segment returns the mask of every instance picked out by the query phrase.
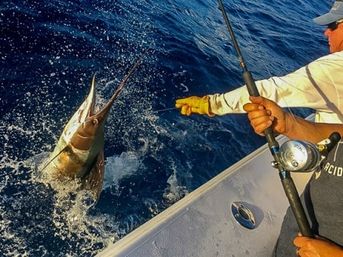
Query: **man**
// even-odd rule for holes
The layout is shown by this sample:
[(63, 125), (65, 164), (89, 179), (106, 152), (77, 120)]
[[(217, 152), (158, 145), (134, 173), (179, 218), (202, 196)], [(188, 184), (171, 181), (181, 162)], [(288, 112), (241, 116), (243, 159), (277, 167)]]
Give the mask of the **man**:
[[(314, 238), (310, 238), (299, 235), (293, 240), (297, 233), (298, 229), (294, 216), (289, 209), (286, 214), (275, 250), (274, 256), (281, 257), (301, 256), (302, 257), (343, 257), (343, 220), (341, 216), (343, 209), (343, 141), (342, 139), (330, 152), (327, 157), (321, 164), (320, 170), (314, 174), (305, 190), (303, 197), (305, 209), (309, 216), (310, 221), (312, 225), (312, 229), (317, 236)], [(315, 123), (304, 120), (286, 112), (274, 102), (262, 97), (249, 97), (252, 103), (248, 103), (243, 106), (244, 110), (248, 113), (249, 120), (256, 133), (263, 134), (266, 128), (271, 127), (276, 132), (287, 136), (292, 139), (306, 140), (315, 143), (329, 137), (332, 132), (338, 132), (343, 136), (343, 124), (335, 124)], [(290, 243), (293, 241), (294, 246)]]
[[(282, 77), (273, 77), (255, 82), (261, 95), (269, 99), (274, 101), (283, 107), (307, 107), (316, 110), (315, 119), (316, 122), (336, 123), (343, 123), (343, 88), (343, 47), (343, 0), (336, 0), (332, 8), (328, 13), (314, 19), (314, 23), (328, 26), (324, 33), (328, 40), (331, 54), (320, 58), (294, 72)], [(180, 108), (183, 115), (191, 115), (192, 113), (203, 114), (207, 114), (208, 116), (221, 115), (232, 113), (243, 113), (243, 106), (248, 100), (249, 96), (245, 85), (235, 90), (222, 94), (209, 95), (202, 97), (194, 96), (176, 100), (176, 108)]]

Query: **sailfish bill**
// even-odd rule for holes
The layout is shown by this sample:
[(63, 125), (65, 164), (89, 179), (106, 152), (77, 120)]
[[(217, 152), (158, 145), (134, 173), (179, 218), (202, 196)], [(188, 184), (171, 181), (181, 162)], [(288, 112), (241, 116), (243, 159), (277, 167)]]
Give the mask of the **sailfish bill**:
[(67, 179), (79, 179), (81, 182), (81, 188), (91, 191), (94, 200), (98, 199), (102, 188), (104, 173), (104, 125), (107, 117), (114, 102), (117, 98), (130, 77), (142, 61), (140, 57), (135, 63), (121, 82), (105, 106), (96, 112), (95, 109), (95, 76), (93, 77), (89, 94), (81, 105), (68, 122), (63, 131), (54, 150), (49, 157), (47, 162), (41, 170), (43, 175), (49, 178), (50, 181), (61, 181), (62, 184)]

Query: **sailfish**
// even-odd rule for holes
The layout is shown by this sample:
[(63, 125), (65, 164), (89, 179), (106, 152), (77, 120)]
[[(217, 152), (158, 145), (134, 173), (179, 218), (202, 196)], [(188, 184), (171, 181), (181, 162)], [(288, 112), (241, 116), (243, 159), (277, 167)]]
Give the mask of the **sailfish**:
[(55, 183), (59, 181), (63, 182), (69, 179), (80, 179), (81, 189), (90, 190), (92, 198), (96, 201), (101, 193), (104, 176), (104, 125), (114, 101), (116, 100), (129, 78), (141, 62), (141, 58), (136, 61), (119, 85), (107, 103), (97, 112), (95, 110), (96, 99), (95, 94), (95, 76), (93, 76), (89, 93), (84, 101), (65, 126), (54, 149), (43, 168), (41, 169), (42, 173)]

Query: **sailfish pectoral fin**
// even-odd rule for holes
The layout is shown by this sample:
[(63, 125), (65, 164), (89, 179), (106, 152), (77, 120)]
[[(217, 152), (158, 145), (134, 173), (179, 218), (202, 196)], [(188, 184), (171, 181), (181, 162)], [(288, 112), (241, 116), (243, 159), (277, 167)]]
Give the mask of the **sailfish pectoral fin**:
[(104, 153), (102, 150), (98, 155), (95, 163), (90, 171), (82, 180), (82, 186), (83, 188), (91, 191), (93, 195), (94, 200), (98, 200), (99, 197), (102, 190), (103, 181), (104, 175), (104, 167), (105, 169), (104, 160)]

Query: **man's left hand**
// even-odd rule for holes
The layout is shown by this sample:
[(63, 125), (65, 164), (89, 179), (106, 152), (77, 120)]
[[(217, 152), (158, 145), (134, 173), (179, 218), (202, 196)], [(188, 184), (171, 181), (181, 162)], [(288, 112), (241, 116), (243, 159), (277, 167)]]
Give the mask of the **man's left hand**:
[(343, 257), (343, 248), (331, 242), (324, 239), (316, 238), (311, 238), (302, 236), (298, 236), (294, 239), (293, 243), (297, 248), (297, 255), (301, 257)]

